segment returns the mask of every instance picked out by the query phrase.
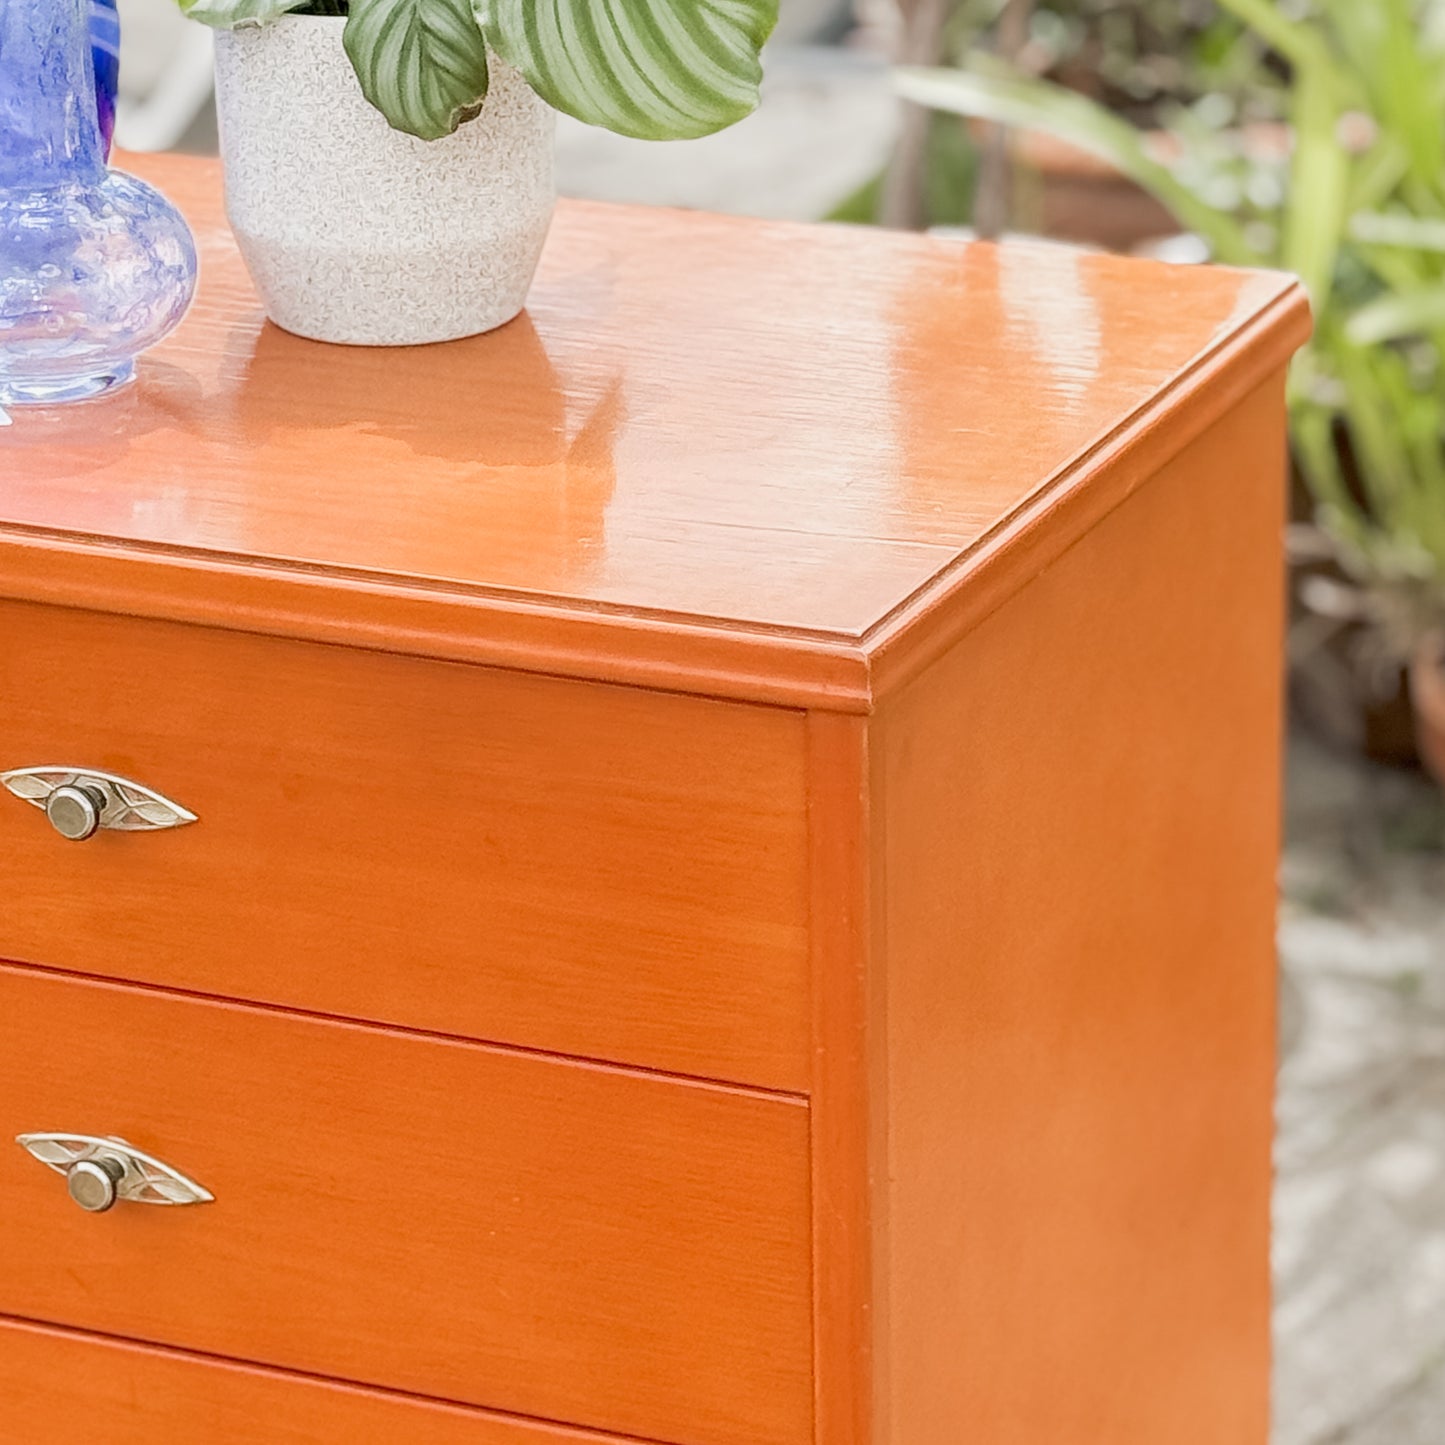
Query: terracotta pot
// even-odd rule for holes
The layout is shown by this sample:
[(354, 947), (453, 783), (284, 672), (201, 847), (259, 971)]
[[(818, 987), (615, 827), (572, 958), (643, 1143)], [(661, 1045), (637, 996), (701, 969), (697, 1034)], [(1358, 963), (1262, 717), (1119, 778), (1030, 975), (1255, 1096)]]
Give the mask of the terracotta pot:
[(1401, 672), (1397, 684), (1373, 695), (1359, 675), (1349, 653), (1348, 639), (1340, 634), (1307, 658), (1292, 660), (1289, 679), (1289, 698), (1292, 717), (1314, 736), (1342, 751), (1357, 753), (1376, 763), (1411, 769), (1419, 764), (1418, 722), (1411, 707), (1405, 673)]
[[(1333, 588), (1348, 589), (1349, 581), (1331, 556), (1316, 554), (1299, 555), (1291, 548), (1289, 691), (1292, 716), (1318, 737), (1339, 749), (1360, 753), (1373, 761), (1394, 766), (1415, 768), (1420, 761), (1406, 667), (1386, 669), (1370, 661), (1372, 630), (1363, 620), (1323, 613), (1305, 600), (1312, 586), (1322, 580)], [(1303, 496), (1296, 501), (1295, 520), (1302, 523), (1312, 504)]]
[[(1180, 233), (1179, 223), (1159, 201), (1104, 160), (1054, 136), (1037, 131), (1019, 130), (1011, 135), (1011, 154), (1024, 176), (1023, 195), (1030, 225), (1048, 237), (1124, 252), (1135, 251)], [(1248, 155), (1260, 160), (1288, 154), (1292, 142), (1286, 126), (1257, 123), (1236, 134), (1236, 144)], [(1148, 145), (1155, 158), (1168, 163), (1179, 155), (1179, 140), (1169, 132), (1158, 130), (1149, 132)], [(987, 129), (974, 127), (976, 137)]]
[(1041, 132), (1015, 132), (1011, 145), (1012, 155), (1022, 171), (1021, 199), (1030, 226), (1050, 238), (1126, 252), (1178, 233), (1179, 224), (1162, 204), (1103, 160)]
[(1410, 692), (1415, 712), (1417, 741), (1422, 759), (1429, 770), (1441, 784), (1445, 786), (1445, 638), (1437, 638), (1421, 648), (1414, 658), (1410, 670)]

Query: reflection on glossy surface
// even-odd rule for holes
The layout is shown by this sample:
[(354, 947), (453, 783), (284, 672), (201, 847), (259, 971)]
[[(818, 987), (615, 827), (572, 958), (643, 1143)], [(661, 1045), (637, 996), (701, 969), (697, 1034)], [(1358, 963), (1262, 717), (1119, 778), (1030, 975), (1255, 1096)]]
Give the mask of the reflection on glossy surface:
[[(367, 533), (398, 554), (425, 559), (431, 575), (466, 580), (484, 569), (493, 585), (548, 592), (587, 585), (601, 555), (605, 515), (614, 487), (613, 449), (621, 417), (620, 386), (605, 375), (565, 388), (530, 318), (525, 314), (498, 332), (442, 346), (400, 348), (385, 352), (384, 396), (379, 397), (376, 350), (325, 345), (295, 337), (270, 324), (236, 326), (227, 339), (223, 371), (234, 379), (225, 426), (257, 457), (284, 457), (287, 476), (300, 467), (309, 478), (306, 507), (334, 514), (339, 523), (365, 516)], [(288, 538), (272, 508), (256, 508), (235, 518), (242, 549), (288, 556)]]
[(445, 346), (382, 352), (324, 347), (266, 326), (220, 217), (218, 179), (211, 164), (156, 159), (142, 167), (181, 201), (205, 246), (202, 294), (187, 323), (144, 368), (131, 413), (86, 406), (64, 421), (29, 415), (0, 437), (0, 523), (106, 535), (169, 548), (270, 558), (609, 606), (853, 635), (869, 628), (1289, 289), (1287, 278), (1129, 262), (1033, 244), (996, 248), (874, 233), (585, 206), (563, 208), (527, 315), (495, 334)]

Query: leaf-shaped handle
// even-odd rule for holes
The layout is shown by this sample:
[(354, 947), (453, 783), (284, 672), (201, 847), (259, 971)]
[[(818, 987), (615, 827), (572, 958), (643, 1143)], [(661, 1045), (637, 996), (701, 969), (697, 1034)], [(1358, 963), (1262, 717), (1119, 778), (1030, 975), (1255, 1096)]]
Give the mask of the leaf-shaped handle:
[(212, 1202), (214, 1197), (208, 1190), (173, 1167), (117, 1137), (69, 1133), (43, 1132), (18, 1135), (16, 1142), (46, 1166), (66, 1176), (68, 1189), (75, 1202), (90, 1212), (104, 1212), (120, 1201), (175, 1206)]
[(38, 1159), (59, 1170), (63, 1170), (89, 1152), (90, 1145), (76, 1147), (74, 1143), (64, 1137), (37, 1134), (20, 1136), (16, 1139)]
[(46, 765), (0, 772), (0, 784), (16, 797), (44, 811), (59, 834), (79, 842), (102, 830), (122, 832), (157, 831), (179, 827), (198, 821), (197, 815), (148, 787), (110, 773), (77, 767)]

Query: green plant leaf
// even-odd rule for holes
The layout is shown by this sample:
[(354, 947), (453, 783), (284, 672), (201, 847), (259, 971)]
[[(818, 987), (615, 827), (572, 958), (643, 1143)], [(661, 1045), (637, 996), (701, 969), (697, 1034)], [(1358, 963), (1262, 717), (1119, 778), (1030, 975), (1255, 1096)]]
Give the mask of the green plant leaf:
[(344, 33), (344, 44), (366, 97), (396, 129), (430, 141), (449, 134), (478, 110), (489, 88), (487, 47), (467, 0), (353, 0)]
[[(1330, 64), (1329, 50), (1318, 27), (1305, 21), (1290, 18), (1284, 7), (1275, 0), (1218, 0), (1220, 7), (1230, 12), (1270, 46), (1297, 68), (1316, 68)], [(1357, 4), (1359, 0), (1350, 0), (1350, 4)]]
[(1357, 545), (1367, 524), (1345, 478), (1339, 448), (1334, 431), (1336, 414), (1333, 408), (1297, 401), (1292, 411), (1292, 436), (1295, 457), (1319, 506), (1330, 508), (1335, 532), (1347, 532)]
[(1378, 88), (1377, 107), (1392, 134), (1399, 137), (1409, 151), (1414, 176), (1427, 188), (1436, 185), (1445, 165), (1445, 131), (1440, 124), (1440, 99), (1438, 77), (1431, 59), (1422, 45), (1410, 0), (1376, 0), (1384, 27), (1384, 40), (1378, 73), (1382, 82)]
[(1422, 335), (1445, 328), (1445, 284), (1409, 292), (1388, 294), (1360, 308), (1346, 322), (1346, 335), (1355, 346), (1366, 347)]
[(1399, 188), (1409, 169), (1410, 159), (1406, 148), (1394, 136), (1383, 134), (1377, 136), (1374, 144), (1363, 154), (1354, 159), (1346, 209), (1352, 215), (1364, 211), (1370, 212), (1387, 203)]
[(906, 98), (923, 106), (1013, 127), (1043, 131), (1103, 160), (1156, 196), (1185, 227), (1203, 237), (1217, 258), (1231, 264), (1258, 264), (1260, 256), (1248, 243), (1235, 217), (1210, 205), (1175, 176), (1170, 168), (1152, 156), (1145, 133), (1076, 92), (998, 69), (995, 63), (990, 72), (902, 67), (894, 72), (896, 89)]
[(240, 27), (261, 25), (274, 20), (304, 4), (307, 0), (179, 0), (181, 10), (189, 17), (216, 29), (232, 29)]
[(1346, 226), (1346, 201), (1350, 178), (1350, 161), (1337, 136), (1341, 115), (1330, 78), (1318, 70), (1296, 69), (1294, 109), (1295, 149), (1291, 165), (1290, 198), (1284, 226), (1283, 265), (1300, 276), (1317, 307), (1323, 305), (1331, 293), (1336, 262)]
[(1221, 6), (1231, 12), (1289, 61), (1292, 67), (1294, 101), (1291, 114), (1295, 142), (1290, 181), (1290, 196), (1283, 227), (1283, 264), (1301, 276), (1317, 307), (1323, 305), (1332, 288), (1336, 261), (1345, 230), (1347, 202), (1351, 184), (1351, 160), (1340, 141), (1339, 126), (1348, 107), (1363, 100), (1351, 75), (1337, 62), (1321, 25), (1291, 19), (1275, 0), (1220, 0)]
[(1417, 216), (1399, 213), (1360, 212), (1352, 217), (1349, 229), (1350, 238), (1358, 243), (1411, 249), (1435, 253), (1445, 253), (1445, 218), (1434, 216)]
[(761, 73), (760, 50), (777, 20), (777, 0), (475, 0), (476, 17), (496, 53), (520, 70), (540, 96), (561, 112), (626, 135), (650, 139), (692, 138), (718, 131), (749, 114), (757, 105)]

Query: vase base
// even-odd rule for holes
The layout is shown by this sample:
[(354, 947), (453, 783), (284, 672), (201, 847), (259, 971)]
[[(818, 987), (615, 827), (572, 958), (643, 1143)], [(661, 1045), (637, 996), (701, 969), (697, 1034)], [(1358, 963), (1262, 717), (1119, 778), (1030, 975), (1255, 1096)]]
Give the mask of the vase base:
[(101, 372), (72, 377), (58, 377), (26, 381), (0, 376), (0, 407), (51, 406), (96, 398), (124, 386), (133, 379), (135, 372), (134, 363), (126, 363)]

